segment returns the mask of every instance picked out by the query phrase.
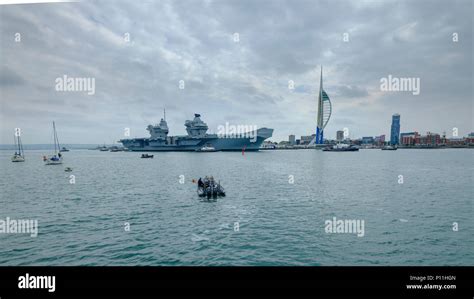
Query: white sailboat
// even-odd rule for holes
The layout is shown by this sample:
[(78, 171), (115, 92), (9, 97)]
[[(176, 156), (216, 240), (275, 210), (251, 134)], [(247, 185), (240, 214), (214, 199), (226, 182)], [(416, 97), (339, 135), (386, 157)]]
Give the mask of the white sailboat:
[(11, 159), (12, 162), (24, 162), (25, 160), (25, 158), (23, 148), (19, 134), (15, 134), (18, 135), (14, 139), (16, 149), (15, 153)]
[(62, 155), (60, 152), (60, 147), (57, 135), (55, 126), (55, 122), (53, 120), (53, 128), (54, 148), (54, 154), (48, 157), (47, 156), (43, 156), (43, 160), (45, 163), (45, 165), (57, 165), (62, 164), (62, 159), (63, 161)]

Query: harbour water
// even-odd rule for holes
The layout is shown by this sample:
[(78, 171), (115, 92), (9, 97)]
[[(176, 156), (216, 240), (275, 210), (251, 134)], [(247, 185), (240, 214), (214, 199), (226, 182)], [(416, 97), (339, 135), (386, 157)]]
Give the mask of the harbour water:
[[(365, 150), (347, 153), (335, 153), (312, 150), (240, 152), (194, 153), (164, 152), (155, 154), (153, 159), (140, 159), (140, 153), (73, 150), (64, 154), (64, 164), (59, 166), (44, 166), (42, 158), (46, 151), (26, 151), (26, 163), (10, 163), (11, 151), (0, 151), (1, 170), (0, 177), (0, 219), (38, 219), (38, 236), (0, 233), (0, 265), (262, 265), (474, 265), (473, 213), (472, 208), (474, 185), (474, 151), (467, 149), (442, 149), (438, 150), (399, 150), (395, 151)], [(193, 180), (205, 175), (213, 175), (225, 187), (227, 196), (214, 202), (199, 200)], [(325, 221), (333, 218), (365, 220), (365, 232), (363, 237), (348, 233), (335, 234), (325, 233)], [(458, 223), (458, 231), (453, 230), (453, 222)], [(73, 172), (65, 172), (64, 167), (71, 167)], [(75, 184), (70, 182), (74, 174)]]

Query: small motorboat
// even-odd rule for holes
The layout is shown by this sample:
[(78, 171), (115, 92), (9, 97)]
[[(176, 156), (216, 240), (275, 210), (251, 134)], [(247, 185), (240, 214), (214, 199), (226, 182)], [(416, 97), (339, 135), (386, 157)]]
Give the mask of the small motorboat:
[(65, 172), (71, 172), (72, 170), (72, 168), (70, 167), (66, 167), (65, 170)]
[(206, 177), (200, 184), (198, 181), (198, 187), (197, 192), (199, 197), (205, 197), (208, 199), (212, 198), (216, 199), (218, 197), (225, 197), (226, 195), (224, 188), (221, 186), (220, 182), (216, 183), (212, 177), (208, 178)]
[(210, 144), (207, 144), (205, 145), (199, 149), (195, 150), (198, 152), (216, 152), (216, 148), (214, 147)]
[(115, 146), (113, 146), (109, 148), (109, 151), (112, 152), (119, 152), (123, 151), (123, 148), (121, 147)]
[(141, 158), (153, 158), (154, 156), (155, 155), (143, 154), (142, 153)]
[(62, 147), (60, 150), (60, 152), (69, 152), (69, 149), (65, 148), (67, 147)]

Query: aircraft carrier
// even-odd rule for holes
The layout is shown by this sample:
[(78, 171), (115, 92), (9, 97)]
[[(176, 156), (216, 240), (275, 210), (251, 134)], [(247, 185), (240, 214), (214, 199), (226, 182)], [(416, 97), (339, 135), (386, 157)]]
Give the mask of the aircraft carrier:
[(208, 125), (200, 119), (200, 114), (195, 114), (192, 121), (186, 120), (185, 124), (187, 135), (181, 136), (168, 136), (169, 129), (166, 120), (162, 118), (159, 124), (153, 125), (146, 127), (150, 134), (150, 138), (143, 138), (121, 139), (120, 142), (127, 148), (132, 151), (203, 151), (210, 148), (214, 151), (258, 151), (261, 145), (264, 140), (271, 137), (273, 133), (273, 129), (267, 128), (260, 128), (254, 131), (226, 135), (222, 134), (207, 134)]

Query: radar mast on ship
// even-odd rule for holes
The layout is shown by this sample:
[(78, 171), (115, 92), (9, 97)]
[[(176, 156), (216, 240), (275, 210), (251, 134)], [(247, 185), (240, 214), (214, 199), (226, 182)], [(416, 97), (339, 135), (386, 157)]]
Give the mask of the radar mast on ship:
[(164, 108), (164, 116), (161, 120), (160, 123), (153, 126), (151, 125), (148, 126), (147, 129), (150, 132), (151, 138), (158, 139), (166, 139), (169, 132), (169, 129), (167, 125), (166, 118), (166, 113)]
[(208, 128), (207, 124), (200, 119), (200, 114), (194, 114), (195, 117), (192, 121), (188, 120), (185, 121), (186, 130), (188, 134), (188, 136), (193, 137), (202, 137), (206, 136), (206, 131), (207, 133)]

